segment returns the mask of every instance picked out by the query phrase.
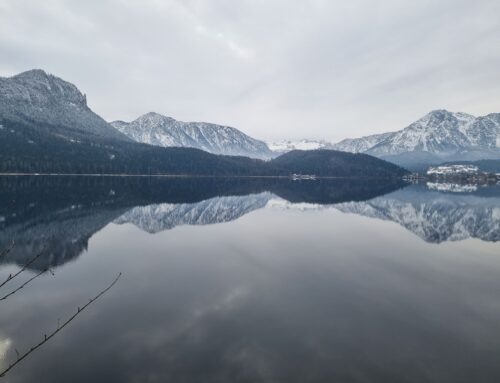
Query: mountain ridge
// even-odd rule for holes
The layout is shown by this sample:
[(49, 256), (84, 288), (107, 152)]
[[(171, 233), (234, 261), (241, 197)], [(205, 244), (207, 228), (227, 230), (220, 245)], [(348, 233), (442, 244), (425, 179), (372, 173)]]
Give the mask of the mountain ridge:
[(404, 166), (407, 163), (435, 163), (458, 159), (468, 159), (475, 160), (479, 159), (500, 158), (500, 113), (492, 113), (485, 116), (476, 117), (472, 115), (460, 112), (452, 112), (442, 109), (432, 111), (406, 127), (398, 131), (366, 136), (354, 139), (345, 139), (333, 145), (335, 149), (353, 152), (363, 152)]
[(118, 120), (109, 123), (116, 129), (134, 141), (162, 147), (188, 147), (201, 149), (213, 154), (234, 155), (241, 155), (250, 157), (267, 159), (273, 156), (271, 151), (264, 142), (253, 138), (233, 127), (203, 122), (185, 122), (153, 112), (149, 112), (130, 122)]
[[(156, 113), (150, 113), (140, 118), (136, 124), (142, 131), (145, 125), (154, 130), (158, 123), (171, 127), (185, 139), (179, 145), (184, 146), (195, 145), (192, 140), (196, 139), (201, 149), (190, 147), (162, 147), (135, 142), (106, 122), (88, 107), (86, 96), (74, 85), (41, 70), (31, 70), (9, 78), (0, 78), (0, 173), (106, 174), (180, 175), (225, 176), (288, 176), (292, 173), (304, 173), (327, 177), (366, 177), (397, 178), (406, 174), (406, 170), (369, 156), (358, 156), (332, 150), (293, 152), (269, 161), (238, 155), (243, 145), (246, 151), (270, 152), (265, 143), (251, 138), (233, 128), (203, 123), (183, 123)], [(236, 151), (226, 155), (211, 154), (209, 150), (226, 152), (231, 146)], [(191, 133), (184, 136), (187, 130)]]
[(365, 153), (405, 167), (414, 169), (449, 161), (467, 160), (472, 161), (487, 159), (500, 159), (500, 113), (492, 113), (478, 117), (462, 112), (450, 112), (444, 109), (438, 109), (430, 112), (421, 118), (400, 130), (363, 136), (358, 138), (346, 138), (336, 143), (332, 143), (324, 140), (311, 140), (305, 139), (297, 141), (285, 140), (267, 144), (279, 155), (296, 149), (330, 149), (354, 153)]

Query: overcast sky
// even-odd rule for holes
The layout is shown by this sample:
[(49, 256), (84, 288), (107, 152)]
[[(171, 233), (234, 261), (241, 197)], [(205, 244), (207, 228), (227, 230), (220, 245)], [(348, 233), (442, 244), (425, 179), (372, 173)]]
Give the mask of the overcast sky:
[(0, 76), (9, 76), (28, 69), (41, 68), (77, 85), (87, 96), (89, 106), (107, 120), (131, 120), (144, 113), (154, 111), (185, 121), (205, 121), (232, 125), (257, 138), (270, 139), (324, 138), (334, 140), (402, 128), (431, 110), (443, 108), (480, 115), (500, 111), (500, 0), (494, 0), (296, 0), (0, 0)]

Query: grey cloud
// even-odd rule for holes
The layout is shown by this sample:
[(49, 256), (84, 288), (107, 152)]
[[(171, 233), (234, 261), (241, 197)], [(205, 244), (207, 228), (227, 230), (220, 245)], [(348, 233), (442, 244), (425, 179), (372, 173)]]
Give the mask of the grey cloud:
[(37, 66), (75, 83), (87, 95), (91, 107), (105, 118), (129, 120), (147, 111), (155, 111), (184, 120), (201, 120), (232, 125), (251, 135), (264, 139), (314, 137), (335, 140), (345, 137), (399, 129), (432, 109), (442, 108), (479, 114), (499, 111), (500, 87), (500, 25), (497, 19), (500, 9), (499, 1), (436, 0), (432, 1), (358, 0), (343, 2), (316, 0), (293, 2), (282, 0), (265, 1), (131, 0), (46, 1), (4, 0), (0, 6), (0, 75), (7, 76)]

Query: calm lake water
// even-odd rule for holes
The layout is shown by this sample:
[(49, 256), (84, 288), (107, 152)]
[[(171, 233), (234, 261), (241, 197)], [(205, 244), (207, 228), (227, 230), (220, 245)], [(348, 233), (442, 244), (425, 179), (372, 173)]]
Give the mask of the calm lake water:
[(500, 188), (430, 184), (412, 185), (361, 180), (297, 181), (270, 179), (55, 177), (0, 177), (0, 249), (6, 249), (15, 241), (12, 251), (0, 259), (0, 283), (29, 263), (29, 268), (0, 288), (1, 297), (28, 282), (23, 288), (0, 302), (0, 366), (3, 370), (25, 352), (49, 335), (122, 273), (116, 285), (77, 316), (72, 322), (10, 370), (3, 380), (9, 382), (475, 382), (500, 382)]

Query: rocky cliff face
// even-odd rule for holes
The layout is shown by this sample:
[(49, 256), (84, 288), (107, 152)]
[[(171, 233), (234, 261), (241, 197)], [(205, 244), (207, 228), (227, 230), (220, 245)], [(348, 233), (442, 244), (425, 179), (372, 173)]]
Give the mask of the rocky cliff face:
[(85, 95), (80, 92), (76, 86), (57, 77), (40, 70), (32, 70), (7, 78), (0, 78), (0, 122), (4, 121), (23, 122), (37, 124), (43, 123), (54, 126), (54, 133), (61, 137), (69, 139), (74, 139), (82, 135), (88, 138), (93, 136), (98, 137), (125, 140), (130, 140), (111, 126), (88, 107)]

